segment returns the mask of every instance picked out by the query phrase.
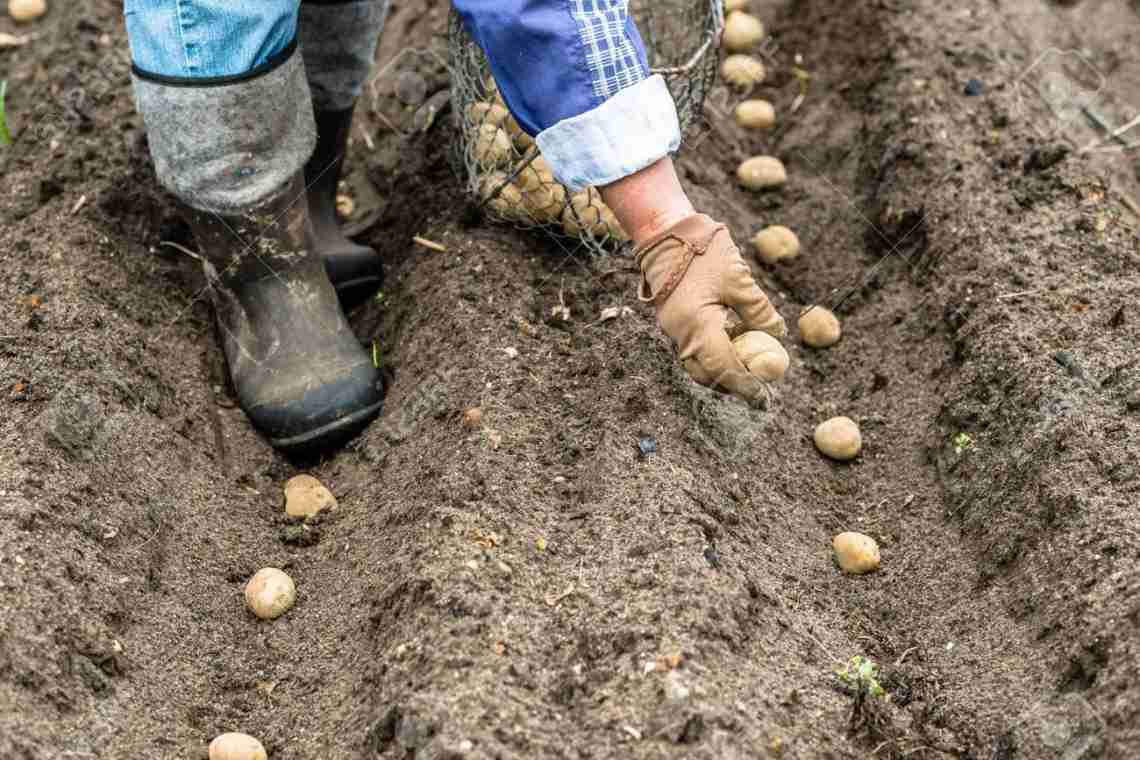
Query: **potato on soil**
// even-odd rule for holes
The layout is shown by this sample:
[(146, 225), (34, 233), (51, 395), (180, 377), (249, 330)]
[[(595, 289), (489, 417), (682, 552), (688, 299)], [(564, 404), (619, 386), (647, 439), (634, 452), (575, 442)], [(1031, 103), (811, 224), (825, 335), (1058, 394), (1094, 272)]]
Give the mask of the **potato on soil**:
[(816, 428), (814, 434), (814, 443), (820, 452), (833, 459), (841, 461), (847, 461), (855, 458), (861, 450), (862, 446), (861, 433), (857, 424), (847, 416), (838, 416), (821, 423)]
[(467, 114), (470, 121), (474, 124), (492, 124), (497, 127), (503, 127), (507, 125), (508, 119), (514, 120), (506, 108), (496, 103), (480, 102), (475, 102), (468, 107)]
[(773, 106), (769, 101), (761, 99), (748, 99), (738, 104), (735, 110), (736, 121), (739, 126), (750, 129), (767, 129), (773, 127), (776, 121), (776, 114)]
[(740, 360), (754, 376), (767, 381), (777, 381), (783, 378), (789, 366), (789, 356), (779, 340), (764, 332), (758, 331), (750, 331), (742, 334), (733, 340), (733, 345)]
[(9, 0), (8, 7), (8, 11), (11, 18), (17, 22), (26, 22), (34, 20), (42, 16), (46, 11), (46, 0)]
[(473, 152), (474, 158), (481, 164), (485, 166), (502, 164), (510, 158), (512, 143), (504, 130), (492, 123), (483, 123), (477, 129)]
[(209, 744), (208, 755), (209, 760), (267, 760), (267, 753), (263, 746), (256, 738), (243, 733), (232, 732), (219, 735)]
[(723, 48), (730, 52), (743, 52), (751, 49), (762, 40), (765, 34), (764, 26), (760, 20), (751, 14), (739, 10), (729, 13), (726, 19), (723, 35)]
[(303, 473), (292, 478), (284, 486), (285, 510), (288, 515), (294, 517), (309, 517), (318, 513), (323, 510), (335, 510), (337, 506), (337, 501), (331, 492), (316, 478)]
[(725, 0), (725, 10), (727, 14), (735, 11), (747, 10), (749, 6), (749, 0)]
[(735, 54), (726, 57), (722, 63), (720, 71), (722, 79), (733, 87), (748, 88), (763, 82), (766, 76), (766, 70), (764, 64), (759, 60), (749, 55)]
[(837, 535), (833, 538), (833, 547), (838, 564), (844, 572), (855, 574), (863, 574), (877, 569), (880, 565), (881, 559), (878, 544), (869, 536), (856, 532), (845, 532)]
[(839, 321), (831, 311), (821, 306), (812, 306), (800, 316), (798, 324), (802, 342), (806, 345), (813, 348), (825, 348), (835, 345), (841, 338), (841, 326)]
[(797, 257), (800, 252), (800, 244), (798, 238), (792, 230), (782, 225), (771, 225), (758, 232), (751, 240), (759, 258), (766, 263), (773, 263), (785, 259)]
[(245, 599), (252, 612), (260, 619), (274, 619), (281, 616), (293, 606), (296, 596), (294, 581), (284, 572), (276, 568), (263, 568), (252, 577), (245, 587)]
[(739, 182), (746, 188), (752, 190), (759, 190), (782, 186), (786, 182), (787, 176), (785, 167), (780, 160), (770, 156), (756, 156), (745, 160), (738, 168), (737, 175)]

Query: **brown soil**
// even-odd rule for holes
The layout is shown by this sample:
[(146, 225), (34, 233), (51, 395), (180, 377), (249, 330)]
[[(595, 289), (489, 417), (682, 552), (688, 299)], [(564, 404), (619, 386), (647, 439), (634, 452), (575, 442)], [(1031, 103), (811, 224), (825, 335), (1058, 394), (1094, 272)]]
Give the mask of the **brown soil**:
[[(406, 140), (366, 112), (352, 156), (355, 179), (380, 191), (380, 220), (362, 236), (383, 251), (391, 274), (383, 298), (352, 315), (362, 342), (377, 342), (392, 382), (383, 418), (327, 462), (287, 463), (253, 434), (228, 393), (194, 263), (159, 241), (191, 244), (171, 202), (154, 184), (132, 99), (118, 2), (55, 3), (26, 48), (0, 50), (16, 144), (0, 152), (0, 734), (0, 758), (198, 758), (216, 733), (240, 729), (262, 738), (273, 758), (461, 758), (1128, 758), (1140, 756), (1140, 447), (1140, 320), (1135, 168), (1125, 153), (1075, 153), (1097, 133), (1087, 122), (1057, 117), (1026, 92), (1023, 74), (1046, 49), (1077, 50), (1106, 77), (1102, 115), (1121, 125), (1140, 101), (1136, 6), (1113, 0), (1063, 7), (1032, 0), (898, 3), (818, 1), (760, 7), (778, 46), (768, 48), (780, 127), (758, 138), (730, 125), (731, 95), (717, 92), (679, 164), (696, 200), (744, 240), (765, 223), (798, 229), (805, 255), (779, 267), (754, 267), (786, 316), (815, 301), (835, 307), (845, 323), (842, 343), (823, 352), (790, 345), (793, 367), (770, 412), (754, 412), (691, 385), (635, 294), (635, 270), (626, 256), (592, 261), (533, 235), (480, 223), (469, 214), (448, 169), (449, 120)], [(298, 581), (299, 604), (277, 622), (258, 622), (242, 605), (244, 580), (267, 564), (284, 568)], [(287, 524), (280, 506), (283, 481), (303, 468), (333, 488), (341, 507), (305, 532)], [(382, 62), (409, 44), (439, 48), (445, 3), (402, 4), (384, 34)], [(814, 424), (840, 412), (860, 421), (867, 447), (850, 466), (823, 461), (810, 444)], [(872, 576), (844, 577), (830, 560), (830, 536), (851, 528), (879, 539), (884, 567)], [(792, 180), (779, 194), (748, 195), (731, 184), (736, 161), (757, 151), (782, 157)], [(880, 662), (888, 701), (845, 686), (834, 673), (855, 654)], [(803, 105), (793, 113), (795, 55), (812, 76)], [(628, 305), (634, 314), (599, 324), (602, 307)], [(568, 325), (546, 319), (560, 299), (572, 310)], [(414, 233), (446, 244), (445, 254), (412, 245)], [(482, 430), (461, 424), (470, 406), (483, 408)], [(659, 450), (640, 456), (638, 441), (651, 435)], [(963, 94), (973, 77), (985, 92)]]

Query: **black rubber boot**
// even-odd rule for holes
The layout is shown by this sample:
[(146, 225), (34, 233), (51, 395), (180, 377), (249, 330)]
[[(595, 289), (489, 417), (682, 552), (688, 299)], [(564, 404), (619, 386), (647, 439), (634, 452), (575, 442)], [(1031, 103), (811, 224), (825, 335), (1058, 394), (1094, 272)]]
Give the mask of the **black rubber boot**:
[(314, 453), (344, 443), (380, 411), (383, 393), (380, 374), (348, 325), (320, 258), (308, 249), (312, 234), (300, 172), (274, 198), (240, 214), (224, 215), (192, 210), (188, 218), (204, 258), (229, 371), (241, 405), (255, 427), (268, 437), (273, 446), (291, 453)]
[(383, 271), (379, 255), (372, 248), (354, 243), (342, 233), (336, 210), (336, 196), (352, 120), (354, 108), (337, 111), (314, 110), (317, 132), (316, 149), (304, 168), (309, 209), (312, 225), (312, 246), (324, 259), (329, 276), (345, 309), (350, 309), (376, 292), (382, 283)]

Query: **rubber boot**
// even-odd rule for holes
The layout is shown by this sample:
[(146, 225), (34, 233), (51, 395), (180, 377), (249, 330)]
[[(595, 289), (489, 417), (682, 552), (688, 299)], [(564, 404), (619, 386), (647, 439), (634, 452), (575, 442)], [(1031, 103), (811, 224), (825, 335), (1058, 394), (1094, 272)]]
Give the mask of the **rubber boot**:
[(325, 111), (314, 109), (317, 134), (316, 149), (304, 168), (310, 217), (312, 222), (311, 248), (319, 252), (325, 263), (329, 278), (334, 286), (344, 308), (348, 310), (364, 301), (379, 289), (384, 276), (380, 257), (372, 248), (354, 243), (343, 234), (336, 211), (336, 197), (353, 116), (354, 106), (344, 110)]
[(241, 406), (255, 427), (276, 447), (291, 453), (314, 453), (344, 443), (380, 411), (383, 392), (381, 376), (349, 327), (321, 259), (308, 247), (313, 235), (304, 196), (303, 178), (300, 172), (277, 194), (240, 214), (220, 214), (189, 209), (189, 220), (204, 259), (231, 378)]

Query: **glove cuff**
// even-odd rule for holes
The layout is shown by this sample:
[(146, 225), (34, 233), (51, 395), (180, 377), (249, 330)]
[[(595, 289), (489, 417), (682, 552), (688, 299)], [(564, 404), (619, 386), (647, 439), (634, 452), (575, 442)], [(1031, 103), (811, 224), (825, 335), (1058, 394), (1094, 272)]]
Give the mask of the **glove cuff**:
[(694, 213), (671, 226), (636, 249), (634, 255), (643, 275), (639, 290), (639, 299), (644, 302), (652, 302), (658, 307), (664, 303), (681, 282), (695, 257), (705, 254), (718, 232), (728, 232), (725, 225), (717, 223), (705, 214)]

